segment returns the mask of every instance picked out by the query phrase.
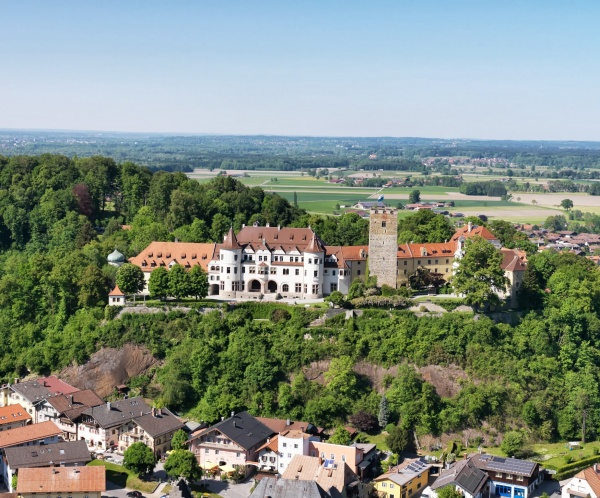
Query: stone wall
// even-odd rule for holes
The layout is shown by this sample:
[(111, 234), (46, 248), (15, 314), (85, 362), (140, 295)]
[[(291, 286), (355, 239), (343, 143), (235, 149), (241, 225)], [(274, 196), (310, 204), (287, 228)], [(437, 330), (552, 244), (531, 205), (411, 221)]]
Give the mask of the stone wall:
[(370, 212), (369, 245), (369, 256), (368, 260), (369, 270), (369, 274), (377, 277), (377, 286), (387, 285), (394, 288), (398, 287), (396, 275), (398, 243), (397, 245), (398, 218), (397, 209), (387, 208), (372, 208)]

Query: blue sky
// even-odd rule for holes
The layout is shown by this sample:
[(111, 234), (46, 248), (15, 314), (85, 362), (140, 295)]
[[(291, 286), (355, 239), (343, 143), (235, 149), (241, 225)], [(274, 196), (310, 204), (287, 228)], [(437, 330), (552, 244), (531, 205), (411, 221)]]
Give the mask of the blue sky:
[(600, 29), (600, 3), (596, 0), (365, 1), (162, 0), (16, 1), (0, 1), (0, 128), (71, 129), (127, 131), (245, 134), (458, 137), (468, 138), (600, 140)]

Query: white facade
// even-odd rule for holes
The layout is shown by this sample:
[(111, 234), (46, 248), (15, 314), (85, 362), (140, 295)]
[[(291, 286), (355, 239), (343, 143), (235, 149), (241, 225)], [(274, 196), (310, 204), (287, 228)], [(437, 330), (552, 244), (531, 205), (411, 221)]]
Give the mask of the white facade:
[(289, 465), (295, 455), (309, 456), (310, 440), (311, 436), (300, 431), (287, 431), (278, 435), (278, 449), (279, 457), (277, 469), (280, 474), (283, 474)]
[(582, 498), (580, 497), (598, 498), (598, 494), (590, 484), (581, 472), (567, 482), (561, 489), (562, 498)]

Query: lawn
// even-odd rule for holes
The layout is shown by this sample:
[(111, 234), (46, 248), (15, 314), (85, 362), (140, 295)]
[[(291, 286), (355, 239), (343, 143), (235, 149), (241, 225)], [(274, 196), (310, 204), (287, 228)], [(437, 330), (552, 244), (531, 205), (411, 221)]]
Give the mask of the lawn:
[(158, 481), (145, 481), (141, 479), (135, 474), (129, 471), (125, 467), (113, 463), (100, 460), (94, 460), (87, 465), (92, 466), (104, 466), (106, 469), (106, 479), (114, 484), (118, 486), (137, 490), (141, 492), (150, 494), (157, 490), (159, 483)]
[(365, 438), (366, 443), (375, 444), (378, 450), (383, 451), (390, 451), (385, 441), (387, 434), (382, 433), (375, 435), (370, 435), (363, 433), (360, 435)]

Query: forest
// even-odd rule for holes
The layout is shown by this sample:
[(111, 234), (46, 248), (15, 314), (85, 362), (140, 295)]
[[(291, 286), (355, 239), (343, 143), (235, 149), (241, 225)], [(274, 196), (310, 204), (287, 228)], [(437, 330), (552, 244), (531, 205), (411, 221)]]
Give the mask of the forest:
[[(120, 163), (129, 161), (157, 170), (190, 172), (195, 168), (215, 169), (288, 171), (327, 168), (341, 168), (353, 170), (396, 170), (426, 173), (435, 172), (455, 176), (458, 170), (449, 163), (447, 158), (457, 158), (469, 165), (474, 165), (481, 160), (493, 160), (495, 169), (505, 169), (510, 177), (510, 168), (518, 168), (518, 175), (538, 178), (600, 179), (600, 142), (545, 141), (524, 141), (375, 137), (319, 137), (182, 135), (178, 136), (136, 133), (34, 131), (0, 130), (0, 153), (7, 156), (52, 153), (73, 157), (107, 156)], [(428, 167), (422, 163), (426, 158), (435, 158)], [(548, 167), (541, 171), (538, 166)]]
[[(98, 348), (133, 343), (146, 346), (163, 363), (145, 376), (131, 379), (130, 386), (157, 401), (201, 420), (213, 421), (233, 410), (246, 408), (255, 414), (305, 419), (325, 427), (377, 416), (383, 393), (389, 403), (391, 422), (427, 435), (484, 426), (491, 440), (504, 430), (522, 427), (534, 441), (580, 438), (585, 413), (587, 439), (597, 437), (600, 426), (600, 273), (589, 259), (566, 253), (547, 252), (534, 254), (509, 223), (491, 222), (487, 225), (506, 244), (521, 245), (532, 253), (521, 291), (522, 312), (515, 325), (496, 323), (485, 314), (455, 313), (418, 315), (409, 311), (365, 310), (363, 315), (346, 320), (340, 315), (317, 327), (307, 327), (320, 312), (302, 307), (249, 304), (202, 314), (195, 307), (187, 313), (175, 310), (153, 315), (127, 315), (115, 319), (105, 300), (115, 278), (115, 268), (107, 265), (106, 256), (116, 248), (131, 257), (152, 240), (219, 241), (226, 229), (254, 222), (313, 227), (327, 244), (366, 244), (367, 223), (353, 214), (334, 219), (308, 215), (280, 197), (222, 176), (202, 185), (178, 173), (156, 172), (130, 162), (117, 163), (107, 157), (75, 158), (46, 154), (39, 156), (0, 157), (0, 336), (0, 377), (5, 380), (30, 374), (55, 372), (72, 363), (83, 364)], [(402, 238), (427, 241), (447, 238), (452, 229), (444, 218), (425, 211), (400, 221)], [(457, 369), (463, 374), (455, 392), (439, 392), (420, 372), (426, 366)], [(358, 371), (358, 365), (385, 372), (380, 381)]]

